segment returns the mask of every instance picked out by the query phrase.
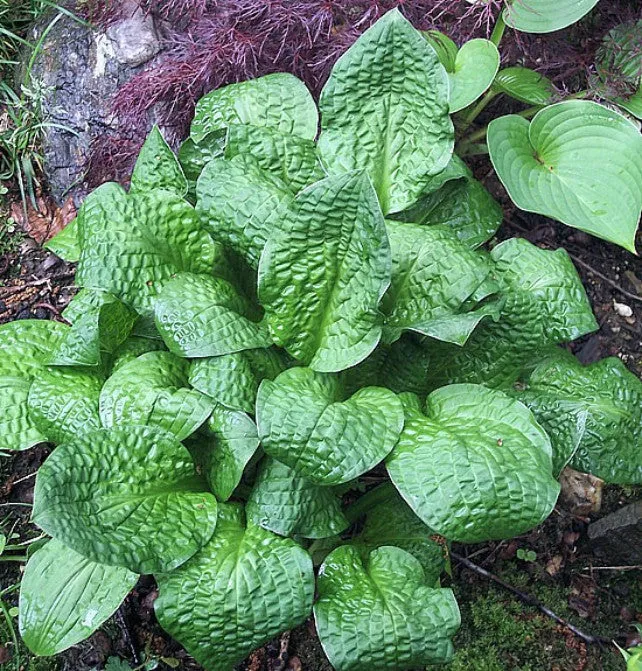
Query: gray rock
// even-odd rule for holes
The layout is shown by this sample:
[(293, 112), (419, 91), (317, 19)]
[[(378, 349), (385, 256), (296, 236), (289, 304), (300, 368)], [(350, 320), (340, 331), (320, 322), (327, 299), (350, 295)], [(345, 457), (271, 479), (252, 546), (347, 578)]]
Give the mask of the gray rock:
[[(161, 44), (157, 28), (151, 16), (145, 16), (133, 1), (126, 5), (123, 19), (109, 27), (104, 33), (65, 16), (59, 18), (48, 33), (32, 70), (30, 79), (26, 80), (24, 63), (18, 78), (31, 89), (40, 93), (43, 114), (48, 125), (44, 132), (43, 153), (45, 175), (54, 198), (60, 203), (70, 194), (79, 202), (87, 191), (84, 176), (92, 142), (98, 137), (116, 129), (118, 122), (112, 112), (113, 97), (119, 87), (151, 63), (150, 59), (161, 58)], [(34, 26), (31, 37), (35, 41), (44, 33), (55, 14), (50, 13)], [(149, 128), (154, 120), (150, 114)], [(25, 54), (25, 62), (31, 55)]]
[(604, 517), (589, 525), (588, 534), (594, 554), (601, 559), (615, 565), (628, 565), (633, 566), (642, 564), (642, 501), (638, 501)]

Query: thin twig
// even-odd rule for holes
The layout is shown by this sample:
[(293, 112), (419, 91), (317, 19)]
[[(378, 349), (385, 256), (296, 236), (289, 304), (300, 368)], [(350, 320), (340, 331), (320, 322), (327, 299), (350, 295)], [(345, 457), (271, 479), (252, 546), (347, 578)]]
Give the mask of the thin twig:
[(612, 644), (611, 639), (599, 636), (595, 636), (587, 634), (579, 629), (556, 614), (534, 597), (521, 591), (503, 580), (497, 576), (467, 559), (455, 553), (451, 552), (451, 557), (470, 570), (496, 583), (519, 598), (524, 603), (533, 606), (583, 640), (588, 644)]
[(23, 482), (37, 475), (37, 471), (36, 471), (11, 482), (12, 486)]
[(581, 570), (596, 571), (602, 571), (606, 570), (617, 571), (621, 571), (642, 570), (642, 565), (627, 565), (625, 566), (591, 566), (585, 567)]
[(629, 292), (623, 288), (613, 280), (606, 276), (572, 253), (568, 255), (577, 263), (592, 273), (606, 282), (625, 296), (636, 301), (642, 302), (642, 296)]
[(116, 612), (116, 621), (123, 635), (126, 644), (129, 649), (132, 659), (133, 664), (137, 666), (142, 663), (137, 649), (134, 643), (133, 637), (129, 627), (124, 609), (125, 604), (121, 604), (121, 605)]

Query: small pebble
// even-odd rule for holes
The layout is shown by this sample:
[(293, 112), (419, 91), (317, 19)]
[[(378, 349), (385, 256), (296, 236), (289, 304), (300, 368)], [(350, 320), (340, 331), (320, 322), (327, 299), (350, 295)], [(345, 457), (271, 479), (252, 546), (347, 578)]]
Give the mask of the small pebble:
[(631, 307), (625, 304), (614, 301), (613, 304), (615, 312), (619, 315), (623, 317), (630, 317), (633, 315), (633, 311)]

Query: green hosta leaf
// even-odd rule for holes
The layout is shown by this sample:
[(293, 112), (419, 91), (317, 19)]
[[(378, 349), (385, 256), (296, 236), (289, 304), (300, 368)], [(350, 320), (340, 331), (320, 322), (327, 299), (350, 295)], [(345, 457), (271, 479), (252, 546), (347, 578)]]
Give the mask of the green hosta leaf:
[(66, 319), (72, 323), (72, 327), (63, 337), (50, 361), (51, 365), (74, 366), (96, 366), (102, 363), (102, 352), (111, 353), (126, 340), (130, 333), (138, 316), (135, 312), (109, 293), (97, 290), (84, 289), (77, 294), (63, 313)]
[(78, 261), (80, 257), (80, 248), (78, 238), (78, 219), (79, 214), (71, 221), (58, 233), (43, 245), (44, 248), (50, 251), (67, 262), (74, 263)]
[[(471, 178), (472, 172), (463, 160), (459, 158), (456, 154), (452, 154), (450, 161), (444, 169), (438, 173), (427, 178), (422, 193), (422, 197), (428, 195), (437, 191), (448, 182), (466, 177)], [(399, 213), (390, 215), (391, 219), (407, 220), (404, 217), (405, 213), (410, 212), (415, 208), (412, 207)]]
[(38, 471), (34, 496), (33, 521), (45, 531), (81, 554), (95, 561), (126, 567), (139, 573), (172, 571), (197, 552), (213, 535), (217, 517), (217, 504), (213, 495), (206, 492), (187, 450), (172, 436), (159, 429), (132, 425), (84, 434), (58, 447)]
[(33, 419), (30, 415), (27, 403), (30, 388), (32, 383), (29, 379), (21, 377), (0, 376), (0, 450), (9, 450), (14, 451), (28, 449), (41, 442), (45, 442), (47, 438), (37, 427)]
[(489, 258), (468, 248), (446, 227), (430, 227), (398, 222), (387, 222), (387, 229), (392, 255), (392, 279), (390, 287), (383, 299), (381, 308), (385, 315), (384, 340), (388, 343), (398, 339), (404, 330), (411, 330), (459, 344), (464, 344), (482, 315), (474, 316), (462, 306), (489, 276), (492, 269)]
[(184, 357), (206, 357), (217, 356), (254, 348), (269, 347), (272, 342), (264, 322), (259, 322), (257, 313), (248, 300), (239, 294), (231, 283), (219, 277), (181, 273), (165, 284), (155, 306), (155, 317), (157, 329), (171, 352)]
[(178, 159), (185, 174), (192, 188), (207, 163), (214, 158), (222, 158), (224, 154), (226, 139), (226, 130), (219, 130), (208, 134), (197, 143), (191, 138), (187, 138), (180, 147), (178, 153)]
[(291, 135), (287, 135), (268, 127), (264, 128), (246, 125), (229, 127), (225, 152), (226, 159), (241, 154), (250, 154), (258, 163), (263, 170), (275, 175), (295, 193), (310, 184), (323, 178), (325, 174), (319, 161), (314, 141)]
[(0, 358), (0, 376), (18, 377), (30, 380), (41, 372), (46, 369), (46, 365), (60, 339), (68, 332), (69, 327), (59, 322), (33, 319), (34, 320), (19, 320), (0, 325), (0, 350), (2, 354)]
[(321, 487), (299, 476), (296, 471), (284, 464), (268, 457), (263, 462), (247, 504), (247, 517), (254, 523), (283, 536), (299, 535), (308, 538), (324, 538), (338, 534), (347, 528), (348, 522), (341, 510), (341, 501), (329, 487)]
[(504, 10), (503, 16), (507, 25), (519, 31), (530, 33), (547, 33), (559, 30), (573, 24), (584, 16), (597, 4), (598, 0), (511, 0)]
[(198, 101), (190, 133), (193, 141), (199, 144), (208, 133), (235, 125), (247, 125), (272, 128), (284, 134), (289, 134), (313, 141), (317, 134), (318, 118), (316, 107), (311, 95), (303, 83), (292, 75), (285, 73), (274, 73), (252, 80), (226, 86), (208, 93)]
[(530, 123), (521, 117), (510, 115), (491, 121), (488, 131), (488, 146), (493, 165), (513, 201), (522, 209), (543, 214), (635, 252), (635, 235), (642, 208), (642, 135), (625, 117), (593, 102), (575, 100), (556, 104), (541, 110)]
[(315, 372), (308, 368), (292, 368), (279, 375), (274, 381), (262, 380), (257, 397), (256, 415), (260, 438), (266, 453), (294, 469), (297, 474), (321, 485), (334, 485), (348, 482), (374, 467), (392, 450), (403, 425), (403, 414), (401, 404), (395, 394), (384, 388), (372, 387), (361, 389), (348, 399), (343, 391), (339, 376)]
[(556, 465), (559, 469), (568, 463), (577, 470), (591, 473), (611, 483), (628, 484), (642, 484), (642, 382), (626, 369), (620, 359), (612, 357), (584, 367), (575, 358), (560, 351), (542, 362), (528, 376), (525, 390), (518, 393), (518, 397), (529, 407), (551, 438)]
[(280, 230), (281, 222), (293, 200), (293, 194), (287, 185), (277, 176), (263, 170), (254, 157), (245, 155), (238, 155), (229, 160), (217, 159), (208, 163), (197, 183), (197, 210), (204, 225), (215, 239), (225, 244), (241, 255), (251, 267), (256, 268), (265, 243)]
[(169, 574), (156, 576), (160, 593), (154, 604), (156, 615), (161, 626), (185, 647), (207, 671), (230, 671), (252, 651), (283, 631), (301, 624), (311, 611), (314, 591), (314, 578), (310, 556), (297, 544), (252, 524), (245, 525), (241, 507), (236, 504), (222, 504), (216, 533), (201, 551), (179, 569)]
[(630, 114), (638, 119), (642, 119), (642, 87), (637, 92), (630, 97), (626, 98), (616, 98), (612, 101), (614, 102)]
[(365, 358), (378, 344), (382, 328), (378, 304), (390, 281), (390, 251), (383, 219), (370, 181), (362, 171), (328, 178), (316, 183), (299, 194), (292, 209), (285, 214), (282, 223), (284, 234), (269, 239), (262, 254), (259, 272), (259, 294), (274, 341), (297, 359), (319, 371), (337, 371), (350, 367)]
[(155, 189), (164, 189), (175, 192), (180, 196), (184, 196), (187, 192), (187, 181), (183, 170), (174, 153), (168, 145), (158, 127), (154, 125), (141, 149), (131, 177), (131, 192), (144, 192)]
[(160, 190), (153, 190), (128, 196), (117, 184), (107, 183), (95, 190), (85, 201), (81, 229), (82, 251), (76, 276), (77, 283), (82, 286), (111, 292), (142, 315), (149, 316), (155, 299), (163, 283), (179, 271), (210, 274), (220, 250), (200, 226), (196, 213), (188, 203), (172, 192)]
[(367, 671), (371, 669), (398, 671), (451, 661), (454, 646), (450, 640), (460, 626), (460, 615), (452, 590), (432, 587), (426, 580), (421, 564), (415, 557), (400, 548), (385, 546), (372, 551), (364, 561), (357, 550), (349, 546), (342, 546), (331, 553), (321, 567), (318, 580), (319, 597), (314, 607), (315, 620), (321, 644), (333, 667), (338, 671)]
[(523, 67), (515, 66), (502, 69), (497, 74), (493, 83), (493, 89), (529, 105), (546, 105), (552, 102), (554, 88), (551, 81), (536, 71)]
[(437, 31), (429, 31), (422, 34), (436, 51), (440, 61), (447, 71), (450, 87), (450, 112), (454, 113), (468, 106), (480, 97), (491, 85), (499, 68), (500, 58), (497, 48), (491, 41), (484, 39), (474, 39), (467, 42), (459, 49), (451, 39)]
[(557, 499), (559, 486), (552, 476), (551, 441), (526, 407), (499, 391), (488, 389), (480, 385), (459, 384), (440, 388), (427, 398), (426, 414), (422, 413), (418, 402), (407, 402), (405, 426), (397, 445), (387, 459), (388, 473), (402, 496), (418, 516), (431, 528), (448, 539), (460, 542), (479, 542), (516, 536), (539, 524), (551, 513)]
[(256, 395), (261, 381), (266, 378), (273, 379), (288, 367), (288, 356), (275, 348), (261, 348), (190, 361), (189, 383), (194, 388), (230, 408), (254, 414)]
[(111, 374), (115, 373), (120, 367), (146, 353), (154, 351), (163, 351), (165, 348), (163, 343), (159, 340), (134, 336), (129, 336), (124, 343), (117, 348), (113, 355), (111, 362)]
[(100, 417), (104, 427), (114, 427), (120, 424), (134, 424), (156, 426), (175, 435), (178, 440), (182, 440), (190, 435), (205, 421), (212, 411), (212, 401), (196, 390), (187, 388), (189, 363), (167, 352), (154, 351), (144, 354), (120, 367), (105, 383), (100, 394)]
[(29, 417), (34, 424), (50, 442), (58, 444), (67, 440), (72, 440), (77, 435), (101, 428), (99, 412), (99, 396), (104, 379), (102, 375), (89, 369), (67, 368), (52, 368), (40, 373), (33, 381), (29, 392), (28, 401)]
[(393, 546), (398, 547), (412, 554), (422, 564), (427, 584), (438, 587), (441, 574), (445, 566), (444, 547), (430, 537), (435, 533), (422, 522), (405, 502), (391, 483), (385, 483), (372, 490), (360, 498), (346, 513), (351, 521), (356, 521), (363, 517), (363, 525), (359, 534), (349, 542), (362, 553), (364, 561), (372, 550), (382, 546)]
[(439, 189), (424, 196), (412, 207), (394, 217), (396, 219), (428, 226), (433, 225), (441, 225), (451, 227), (459, 239), (472, 249), (477, 248), (492, 238), (504, 219), (502, 208), (481, 183), (471, 177), (462, 179), (451, 179), (442, 185)]
[(422, 192), (426, 178), (439, 172), (446, 166), (452, 154), (454, 133), (449, 115), (448, 78), (434, 51), (398, 10), (394, 9), (386, 14), (361, 36), (336, 63), (321, 95), (320, 104), (322, 130), (319, 140), (319, 153), (329, 173), (333, 174), (365, 169), (373, 182), (384, 213), (400, 211), (410, 206)]
[(54, 539), (32, 555), (27, 564), (21, 583), (19, 609), (19, 623), (20, 633), (25, 643), (34, 654), (42, 656), (54, 655), (86, 639), (112, 615), (137, 582), (139, 576), (125, 568), (100, 564), (84, 557)]
[(207, 423), (206, 428), (189, 447), (195, 459), (203, 468), (211, 488), (219, 500), (224, 501), (229, 499), (241, 480), (244, 469), (259, 447), (259, 442), (256, 425), (245, 413), (227, 408), (221, 405), (216, 405)]

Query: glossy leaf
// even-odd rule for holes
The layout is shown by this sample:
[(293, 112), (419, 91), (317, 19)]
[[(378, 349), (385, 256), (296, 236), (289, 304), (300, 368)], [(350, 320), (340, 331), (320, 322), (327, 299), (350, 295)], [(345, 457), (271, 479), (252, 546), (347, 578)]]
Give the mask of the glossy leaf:
[(88, 558), (107, 564), (125, 567), (139, 573), (171, 571), (195, 554), (211, 537), (216, 525), (217, 507), (215, 497), (206, 491), (188, 452), (173, 436), (155, 428), (130, 425), (83, 434), (56, 448), (37, 473), (32, 520), (46, 532)]
[(30, 415), (27, 402), (30, 388), (32, 383), (29, 379), (22, 377), (0, 376), (0, 450), (18, 451), (28, 449), (39, 443), (46, 441), (46, 437), (39, 429)]
[(195, 114), (190, 133), (194, 142), (199, 143), (210, 132), (226, 128), (232, 125), (248, 125), (272, 128), (282, 133), (294, 135), (306, 139), (313, 140), (317, 133), (318, 117), (316, 107), (311, 95), (303, 83), (292, 75), (285, 73), (274, 73), (255, 79), (229, 85), (210, 92), (201, 98), (197, 104)]
[(270, 238), (262, 254), (259, 272), (259, 298), (266, 311), (267, 320), (275, 343), (283, 347), (295, 358), (319, 371), (338, 371), (358, 363), (374, 349), (381, 336), (381, 316), (378, 310), (378, 304), (390, 281), (390, 252), (383, 219), (370, 181), (362, 171), (328, 178), (313, 185), (298, 195), (294, 207), (284, 215), (282, 225), (289, 233)]
[(31, 384), (28, 399), (29, 416), (34, 425), (39, 429), (49, 442), (58, 443), (73, 439), (77, 435), (101, 428), (99, 412), (99, 395), (104, 379), (102, 375), (89, 369), (69, 368), (51, 368), (40, 373)]
[(121, 424), (138, 424), (158, 427), (176, 436), (180, 441), (192, 434), (208, 418), (214, 405), (211, 400), (196, 390), (188, 388), (189, 363), (167, 352), (153, 351), (142, 355), (118, 368), (105, 383), (100, 394), (100, 417), (104, 427), (116, 427)]
[(497, 74), (493, 83), (493, 89), (505, 94), (526, 104), (533, 105), (546, 105), (552, 102), (554, 90), (553, 84), (549, 79), (537, 72), (528, 68), (517, 66), (501, 69)]
[(180, 273), (165, 284), (155, 305), (155, 320), (157, 328), (169, 350), (178, 356), (189, 357), (205, 357), (218, 356), (244, 350), (271, 346), (272, 342), (265, 324), (259, 321), (257, 313), (248, 300), (239, 294), (233, 285), (223, 278)]
[(453, 150), (454, 133), (449, 111), (447, 75), (435, 52), (397, 9), (393, 9), (362, 34), (335, 64), (320, 96), (321, 130), (318, 146), (322, 160), (330, 175), (365, 169), (373, 183), (384, 213), (400, 211), (411, 205), (421, 193), (426, 178), (441, 171), (449, 161)]
[(224, 153), (226, 138), (226, 130), (218, 130), (208, 134), (197, 143), (191, 138), (187, 138), (181, 145), (178, 152), (178, 159), (185, 175), (191, 186), (193, 186), (207, 163), (214, 158), (222, 158)]
[(207, 164), (197, 183), (197, 210), (205, 227), (215, 239), (223, 243), (241, 255), (252, 268), (256, 268), (262, 251), (268, 239), (279, 233), (281, 223), (293, 201), (293, 195), (288, 186), (278, 176), (264, 170), (253, 156), (239, 155), (228, 160), (218, 159)]
[(396, 441), (403, 425), (403, 414), (401, 404), (396, 395), (384, 388), (370, 387), (361, 389), (348, 399), (343, 392), (339, 376), (315, 372), (308, 368), (292, 368), (279, 375), (274, 381), (262, 380), (257, 397), (256, 418), (262, 445), (267, 454), (289, 466), (299, 475), (321, 485), (334, 485), (349, 481), (374, 467), (389, 453)]
[(240, 482), (245, 468), (258, 449), (259, 443), (256, 426), (250, 417), (243, 412), (216, 405), (204, 429), (190, 448), (195, 459), (202, 467), (212, 490), (219, 500), (224, 501), (229, 499)]
[(79, 214), (71, 221), (59, 232), (43, 245), (43, 248), (49, 250), (57, 256), (70, 263), (74, 263), (78, 261), (80, 257), (80, 248), (78, 238), (78, 219)]
[(39, 656), (54, 655), (86, 639), (110, 617), (135, 585), (139, 576), (125, 568), (100, 564), (84, 557), (55, 539), (50, 541), (31, 556), (26, 566), (21, 583), (19, 607), (19, 628), (21, 636), (30, 651)]
[(542, 214), (621, 246), (630, 251), (635, 251), (635, 236), (642, 207), (642, 135), (625, 117), (593, 102), (575, 100), (556, 104), (541, 110), (530, 123), (521, 117), (510, 115), (491, 121), (488, 131), (488, 146), (493, 165), (513, 201), (522, 209)]
[(275, 348), (261, 348), (190, 361), (189, 382), (191, 386), (227, 407), (250, 413), (254, 412), (256, 397), (260, 382), (266, 378), (271, 380), (288, 367), (288, 356)]
[(354, 547), (344, 546), (333, 551), (327, 558), (320, 569), (318, 581), (319, 598), (314, 607), (315, 620), (321, 644), (333, 667), (338, 671), (366, 671), (370, 669), (397, 671), (420, 668), (449, 661), (453, 655), (452, 637), (460, 626), (460, 616), (456, 601), (450, 589), (435, 588), (427, 582), (420, 561), (400, 548), (386, 546), (373, 550), (365, 561)]
[(175, 155), (165, 140), (158, 127), (154, 125), (141, 149), (131, 176), (131, 187), (130, 192), (143, 192), (155, 189), (164, 189), (174, 192), (183, 197), (187, 192), (187, 181), (180, 164)]
[(341, 510), (341, 501), (331, 487), (321, 487), (306, 479), (299, 476), (296, 471), (282, 463), (268, 457), (263, 462), (247, 504), (247, 516), (253, 523), (283, 536), (301, 536), (307, 538), (324, 538), (338, 534), (347, 528), (348, 522)]
[(405, 425), (398, 443), (385, 463), (392, 481), (411, 508), (429, 527), (450, 540), (461, 542), (479, 542), (516, 536), (532, 528), (548, 517), (557, 500), (559, 486), (552, 476), (552, 452), (549, 438), (526, 407), (501, 392), (478, 385), (460, 384), (443, 387), (429, 395), (424, 415), (417, 401), (407, 401)]
[(554, 461), (558, 470), (568, 463), (574, 469), (591, 473), (611, 483), (628, 484), (642, 484), (642, 382), (626, 368), (620, 359), (611, 357), (583, 367), (574, 357), (560, 350), (535, 367), (528, 377), (525, 389), (517, 395), (532, 411), (551, 438), (554, 452)]
[(57, 344), (70, 328), (62, 323), (47, 320), (27, 319), (13, 321), (0, 326), (0, 350), (3, 354), (0, 358), (0, 376), (18, 377), (30, 380), (42, 371), (46, 369), (46, 365)]
[(111, 374), (115, 373), (120, 367), (146, 353), (154, 351), (165, 351), (165, 346), (161, 340), (147, 338), (134, 336), (130, 336), (118, 347), (111, 358)]
[(597, 4), (598, 0), (511, 0), (504, 10), (503, 16), (507, 25), (519, 31), (530, 33), (547, 33), (556, 31), (566, 27), (576, 22), (589, 12)]
[(169, 634), (178, 640), (207, 671), (230, 671), (252, 651), (283, 631), (301, 624), (310, 613), (314, 591), (314, 579), (310, 557), (302, 548), (292, 541), (275, 535), (251, 523), (245, 526), (242, 508), (237, 504), (224, 504), (220, 506), (219, 520), (216, 533), (202, 551), (177, 570), (167, 574), (156, 576), (160, 592), (154, 606), (158, 621)]

